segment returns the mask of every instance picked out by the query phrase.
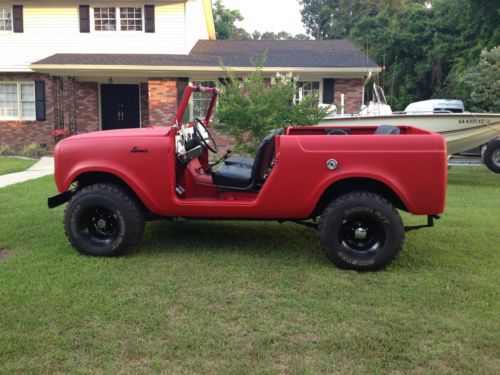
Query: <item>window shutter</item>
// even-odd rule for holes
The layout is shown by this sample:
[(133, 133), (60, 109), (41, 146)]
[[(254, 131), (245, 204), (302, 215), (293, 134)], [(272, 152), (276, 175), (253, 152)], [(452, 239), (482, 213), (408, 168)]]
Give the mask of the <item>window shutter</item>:
[(189, 78), (185, 77), (179, 77), (177, 80), (178, 99), (178, 105), (180, 105), (184, 92), (185, 88), (187, 87), (189, 82)]
[(23, 33), (24, 30), (23, 25), (23, 6), (21, 5), (14, 5), (13, 8), (13, 31), (16, 33)]
[(155, 6), (153, 5), (146, 5), (144, 6), (145, 18), (145, 32), (148, 33), (154, 33), (155, 31)]
[(79, 8), (80, 28), (80, 33), (89, 33), (90, 31), (90, 7), (87, 5), (80, 5)]
[(334, 100), (335, 79), (331, 79), (330, 78), (326, 79), (323, 79), (323, 103), (326, 104), (333, 104)]
[(36, 120), (39, 121), (45, 121), (46, 119), (46, 111), (45, 88), (45, 81), (41, 80), (37, 80), (36, 82), (35, 80), (35, 96)]

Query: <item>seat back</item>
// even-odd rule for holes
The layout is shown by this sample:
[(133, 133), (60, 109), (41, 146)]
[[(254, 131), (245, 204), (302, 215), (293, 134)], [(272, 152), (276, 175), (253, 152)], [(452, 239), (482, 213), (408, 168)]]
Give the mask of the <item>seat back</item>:
[(282, 130), (278, 130), (271, 133), (263, 139), (258, 148), (253, 166), (251, 175), (252, 181), (255, 184), (261, 183), (265, 176), (266, 172), (271, 165), (275, 152), (275, 138)]
[(396, 135), (400, 134), (400, 129), (392, 125), (381, 125), (376, 129), (375, 134), (378, 135)]

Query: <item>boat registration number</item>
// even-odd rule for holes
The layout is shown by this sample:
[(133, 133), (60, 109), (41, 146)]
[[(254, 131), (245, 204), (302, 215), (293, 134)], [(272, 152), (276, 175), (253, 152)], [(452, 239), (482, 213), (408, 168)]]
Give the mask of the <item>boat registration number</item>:
[(489, 120), (481, 119), (462, 119), (458, 120), (459, 125), (460, 124), (488, 124), (492, 121)]

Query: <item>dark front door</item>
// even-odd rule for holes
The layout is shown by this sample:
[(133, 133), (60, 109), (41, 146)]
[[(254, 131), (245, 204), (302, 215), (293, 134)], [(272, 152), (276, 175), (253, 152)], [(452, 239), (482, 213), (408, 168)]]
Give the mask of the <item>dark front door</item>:
[(139, 85), (115, 84), (103, 84), (101, 87), (101, 100), (102, 130), (130, 128), (136, 128), (140, 127), (139, 104)]

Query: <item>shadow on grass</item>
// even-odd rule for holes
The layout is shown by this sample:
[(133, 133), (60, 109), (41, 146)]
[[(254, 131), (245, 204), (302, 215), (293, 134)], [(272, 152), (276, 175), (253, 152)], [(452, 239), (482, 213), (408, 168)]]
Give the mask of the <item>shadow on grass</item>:
[(145, 234), (138, 248), (129, 255), (134, 256), (143, 253), (157, 253), (161, 252), (170, 253), (196, 254), (209, 253), (214, 255), (219, 254), (242, 254), (253, 256), (280, 259), (295, 259), (308, 260), (313, 263), (329, 263), (326, 258), (320, 246), (319, 239), (316, 231), (293, 223), (279, 224), (274, 222), (250, 221), (188, 221), (181, 223), (174, 223), (166, 221), (148, 222)]

